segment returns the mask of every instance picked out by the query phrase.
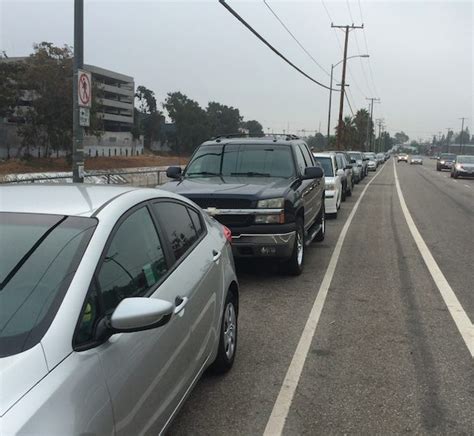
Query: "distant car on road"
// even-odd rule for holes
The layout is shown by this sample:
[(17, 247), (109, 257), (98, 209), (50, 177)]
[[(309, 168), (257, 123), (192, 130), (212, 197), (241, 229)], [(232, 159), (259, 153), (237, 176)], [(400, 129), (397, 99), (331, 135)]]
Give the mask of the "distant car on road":
[(350, 159), (354, 160), (353, 165), (359, 169), (358, 174), (358, 180), (357, 182), (363, 179), (367, 174), (367, 161), (364, 161), (364, 156), (363, 158), (362, 152), (356, 151), (348, 151), (347, 154), (352, 158)]
[(341, 178), (337, 173), (337, 166), (335, 153), (328, 152), (330, 153), (314, 153), (313, 155), (316, 160), (323, 168), (325, 177), (325, 213), (330, 214), (334, 217), (336, 217), (342, 201), (342, 185)]
[(418, 155), (415, 155), (410, 157), (410, 165), (423, 165), (423, 159), (422, 157)]
[(169, 167), (166, 175), (174, 180), (162, 186), (162, 188), (184, 195), (196, 203), (232, 231), (232, 247), (235, 258), (271, 258), (277, 260), (289, 274), (298, 275), (303, 269), (305, 246), (314, 240), (323, 241), (325, 234), (324, 190), (325, 186), (322, 167), (316, 163), (305, 142), (294, 135), (261, 137), (247, 137), (228, 135), (205, 142), (198, 147), (184, 171), (179, 167)]
[(343, 188), (343, 192), (342, 201), (346, 201), (346, 197), (351, 197), (354, 184), (354, 181), (352, 169), (352, 165), (348, 156), (345, 152), (336, 152), (337, 174), (342, 177)]
[(441, 153), (439, 157), (438, 158), (436, 168), (437, 171), (441, 171), (445, 169), (447, 169), (451, 170), (456, 159), (456, 154), (450, 153)]
[(367, 152), (363, 154), (368, 159), (367, 164), (368, 171), (376, 171), (378, 166), (377, 163), (375, 153), (371, 152)]
[(470, 155), (458, 155), (451, 170), (451, 177), (455, 178), (462, 177), (474, 177), (474, 156)]
[(399, 153), (397, 157), (397, 163), (402, 162), (408, 163), (408, 154), (404, 153)]
[(1, 434), (69, 435), (78, 434), (113, 434), (119, 429), (122, 434), (162, 434), (204, 370), (210, 366), (215, 372), (224, 372), (232, 368), (237, 346), (238, 287), (227, 229), (205, 214), (192, 202), (175, 194), (155, 189), (80, 184), (82, 185), (1, 186), (0, 232), (4, 249), (0, 250), (1, 311), (0, 326)]
[(383, 164), (385, 161), (385, 154), (383, 153), (378, 153), (376, 154), (376, 158), (378, 165), (379, 165)]

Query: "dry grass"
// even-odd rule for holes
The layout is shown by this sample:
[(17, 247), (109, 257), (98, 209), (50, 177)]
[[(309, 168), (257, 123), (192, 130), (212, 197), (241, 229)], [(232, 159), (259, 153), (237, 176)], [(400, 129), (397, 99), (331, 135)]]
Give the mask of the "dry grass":
[[(142, 167), (154, 167), (159, 166), (182, 165), (187, 163), (189, 157), (165, 155), (145, 154), (144, 155), (127, 157), (122, 156), (112, 157), (106, 157), (86, 158), (85, 165), (85, 170), (103, 170)], [(48, 172), (71, 171), (71, 166), (67, 162), (65, 158), (56, 158), (52, 159), (44, 158), (33, 158), (26, 160), (12, 159), (0, 162), (0, 176), (5, 175), (19, 173)]]

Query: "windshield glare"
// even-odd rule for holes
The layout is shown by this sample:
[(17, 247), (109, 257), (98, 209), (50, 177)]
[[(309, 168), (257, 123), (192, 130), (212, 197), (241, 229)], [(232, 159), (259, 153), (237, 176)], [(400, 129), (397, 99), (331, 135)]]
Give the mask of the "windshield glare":
[(319, 162), (323, 169), (326, 177), (332, 177), (334, 176), (332, 162), (331, 163), (331, 158), (327, 157), (322, 157), (316, 156), (316, 160)]
[(234, 176), (263, 177), (276, 177), (289, 178), (294, 175), (293, 157), (289, 146), (284, 146), (260, 144), (227, 144), (225, 145), (218, 145), (204, 146), (200, 147), (192, 159), (185, 172), (185, 177), (212, 176)]
[(96, 225), (96, 220), (91, 218), (68, 217), (53, 215), (47, 215), (0, 213), (0, 238), (2, 246), (9, 249), (0, 249), (0, 357), (16, 354), (32, 347), (38, 343), (49, 326), (73, 277), (84, 251)]

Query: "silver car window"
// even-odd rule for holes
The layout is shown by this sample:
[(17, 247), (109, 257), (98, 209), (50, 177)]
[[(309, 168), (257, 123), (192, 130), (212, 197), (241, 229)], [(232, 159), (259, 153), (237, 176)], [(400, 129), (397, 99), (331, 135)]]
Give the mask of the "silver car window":
[(168, 269), (166, 260), (160, 240), (147, 207), (142, 207), (130, 215), (121, 223), (111, 239), (108, 248), (97, 275), (97, 282), (106, 314), (110, 315), (122, 299), (129, 297), (139, 297), (147, 295), (166, 273)]
[(164, 235), (167, 239), (172, 249), (176, 260), (180, 259), (194, 244), (198, 240), (199, 236), (194, 224), (188, 212), (188, 208), (182, 204), (170, 202), (161, 201), (152, 205), (159, 217), (161, 225)]

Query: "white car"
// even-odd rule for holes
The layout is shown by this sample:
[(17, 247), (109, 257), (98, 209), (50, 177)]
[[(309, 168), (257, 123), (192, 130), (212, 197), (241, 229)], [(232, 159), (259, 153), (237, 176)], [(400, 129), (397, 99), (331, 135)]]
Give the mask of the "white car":
[(230, 244), (231, 234), (226, 228), (205, 214), (192, 202), (178, 195), (160, 190), (118, 186), (72, 185), (28, 185), (0, 187), (0, 307), (0, 431), (2, 435), (24, 434), (47, 435), (109, 435), (162, 434), (205, 369), (210, 366), (218, 373), (231, 369), (237, 345), (238, 287)]
[(421, 156), (417, 155), (414, 155), (410, 157), (410, 165), (423, 165), (423, 158)]
[(336, 217), (341, 204), (342, 192), (342, 184), (341, 177), (337, 174), (336, 157), (335, 153), (313, 153), (314, 158), (319, 162), (323, 169), (325, 174), (325, 210), (326, 214), (330, 214), (335, 217)]

